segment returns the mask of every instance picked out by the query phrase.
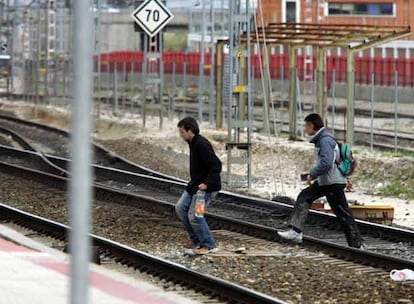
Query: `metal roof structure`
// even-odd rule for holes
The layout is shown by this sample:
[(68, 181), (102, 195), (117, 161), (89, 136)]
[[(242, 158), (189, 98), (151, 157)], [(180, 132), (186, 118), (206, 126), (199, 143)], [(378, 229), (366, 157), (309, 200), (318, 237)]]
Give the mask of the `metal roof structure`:
[(302, 46), (335, 47), (347, 47), (351, 49), (362, 49), (371, 47), (373, 43), (378, 44), (384, 43), (388, 41), (395, 40), (409, 35), (411, 31), (409, 26), (382, 26), (366, 25), (344, 24), (319, 24), (297, 23), (272, 23), (264, 28), (258, 28), (258, 35), (252, 31), (251, 35), (253, 42), (264, 42), (264, 36), (268, 44), (280, 44), (296, 46)]
[[(302, 23), (271, 23), (265, 27), (259, 27), (256, 32), (250, 32), (251, 42), (265, 44), (270, 47), (277, 45), (282, 45), (289, 46), (290, 53), (289, 60), (290, 74), (289, 78), (290, 84), (289, 96), (290, 130), (289, 132), (292, 139), (296, 138), (296, 108), (297, 110), (296, 86), (297, 68), (296, 70), (297, 50), (309, 46), (311, 46), (318, 49), (317, 62), (317, 111), (323, 118), (326, 111), (326, 51), (331, 48), (345, 48), (347, 52), (347, 121), (346, 140), (351, 146), (353, 142), (354, 110), (353, 108), (354, 82), (354, 56), (356, 52), (371, 48), (384, 43), (403, 38), (411, 34), (411, 30), (409, 26), (385, 26), (346, 24), (324, 24)], [(246, 32), (243, 37), (247, 39)], [(268, 57), (270, 52), (266, 52)]]

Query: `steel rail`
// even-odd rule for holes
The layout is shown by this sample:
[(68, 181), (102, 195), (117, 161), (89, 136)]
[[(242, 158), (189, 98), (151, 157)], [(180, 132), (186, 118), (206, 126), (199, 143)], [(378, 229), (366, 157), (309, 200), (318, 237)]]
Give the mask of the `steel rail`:
[[(305, 248), (314, 249), (324, 252), (329, 255), (340, 259), (351, 260), (358, 263), (388, 270), (403, 268), (414, 268), (414, 261), (408, 260), (374, 252), (361, 250), (342, 245), (305, 235), (303, 245)], [(148, 195), (141, 195), (95, 183), (94, 188), (95, 198), (100, 201), (105, 202), (115, 202), (129, 206), (135, 207), (159, 214), (172, 216), (175, 212), (175, 204), (158, 199), (153, 198)], [(216, 229), (225, 229), (273, 241), (282, 241), (277, 234), (278, 229), (247, 221), (210, 213), (207, 213), (206, 216), (209, 222), (210, 226)], [(67, 178), (15, 165), (0, 162), (0, 171), (7, 174), (17, 175), (20, 177), (36, 181), (44, 184), (49, 187), (59, 188), (63, 191), (66, 189), (68, 180)], [(393, 228), (371, 223), (358, 223), (360, 224), (383, 230), (384, 234), (388, 230), (390, 233), (389, 237), (393, 234), (397, 236), (401, 234), (401, 238), (408, 238), (413, 239), (413, 232), (406, 230)]]
[(37, 149), (26, 140), (22, 135), (17, 132), (4, 127), (0, 126), (0, 132), (8, 135), (11, 136), (14, 141), (15, 141), (25, 150), (37, 153), (38, 157), (43, 161), (46, 167), (47, 168), (51, 169), (53, 173), (55, 173), (63, 175), (69, 175), (69, 172), (50, 161), (42, 152)]
[[(183, 181), (180, 179), (175, 177), (160, 173), (156, 171), (137, 164), (130, 161), (112, 152), (105, 148), (101, 145), (93, 142), (93, 148), (97, 158), (103, 159), (112, 167), (138, 173), (148, 174), (149, 175), (177, 181)], [(38, 123), (0, 114), (0, 121), (5, 120), (36, 129), (52, 132), (65, 137), (69, 140), (70, 134), (69, 132), (58, 128)], [(26, 142), (29, 141), (25, 138)]]
[[(92, 165), (96, 183), (107, 187), (106, 181), (137, 185), (144, 188), (149, 187), (148, 190), (155, 195), (154, 188), (179, 196), (185, 188), (186, 183), (161, 178), (98, 165)], [(245, 205), (257, 210), (264, 209), (269, 211), (285, 213), (289, 213), (294, 209), (292, 205), (281, 202), (273, 201), (239, 194), (227, 191), (220, 191), (216, 199), (219, 204), (226, 204)], [(392, 240), (399, 242), (407, 242), (414, 243), (414, 231), (375, 223), (361, 220), (356, 220), (360, 229), (364, 234), (383, 239)], [(16, 149), (0, 145), (0, 156), (14, 157), (22, 159), (26, 158), (30, 161), (35, 160), (38, 154), (31, 152)], [(311, 224), (318, 223), (322, 223), (328, 226), (336, 226), (336, 216), (310, 209), (309, 220)], [(68, 168), (70, 160), (64, 158), (46, 155), (49, 161), (61, 168)], [(53, 174), (55, 172), (47, 172)]]
[[(204, 294), (208, 294), (213, 298), (218, 298), (230, 303), (247, 304), (255, 304), (259, 303), (268, 304), (286, 304), (286, 302), (255, 291), (225, 280), (206, 274), (191, 269), (181, 265), (155, 256), (96, 235), (90, 234), (93, 246), (106, 256), (110, 256), (124, 264), (138, 269), (143, 272), (149, 272), (153, 275), (180, 285)], [(0, 203), (0, 219), (14, 223), (48, 235), (65, 241), (71, 228), (66, 225), (37, 216)]]

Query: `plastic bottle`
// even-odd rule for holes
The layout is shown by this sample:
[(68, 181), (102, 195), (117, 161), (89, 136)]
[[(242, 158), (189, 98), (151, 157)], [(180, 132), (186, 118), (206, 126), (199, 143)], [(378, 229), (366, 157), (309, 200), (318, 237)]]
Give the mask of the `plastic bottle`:
[(195, 210), (195, 216), (200, 218), (204, 217), (205, 209), (205, 191), (200, 191), (200, 190), (196, 192)]
[(390, 272), (390, 278), (394, 281), (399, 281), (414, 280), (414, 271), (410, 269), (396, 270), (395, 269)]

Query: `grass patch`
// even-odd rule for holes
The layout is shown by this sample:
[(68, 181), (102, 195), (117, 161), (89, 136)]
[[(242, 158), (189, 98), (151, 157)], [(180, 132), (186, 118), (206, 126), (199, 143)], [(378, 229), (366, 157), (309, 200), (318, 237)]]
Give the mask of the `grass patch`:
[(380, 156), (397, 158), (400, 157), (410, 157), (414, 158), (414, 152), (410, 151), (406, 151), (402, 150), (398, 151), (390, 150), (382, 150), (376, 149), (375, 152)]
[(414, 199), (414, 191), (408, 189), (399, 182), (394, 181), (389, 185), (385, 187), (384, 187), (379, 190), (379, 193), (385, 196), (396, 196), (400, 198), (407, 199)]
[(396, 196), (405, 199), (414, 199), (414, 173), (407, 170), (403, 170), (400, 174), (392, 177), (389, 181), (389, 184), (379, 190), (380, 194), (388, 196)]
[(377, 156), (393, 158), (405, 157), (409, 157), (414, 158), (414, 151), (410, 151), (402, 150), (395, 151), (394, 149), (390, 149), (380, 148), (374, 147), (373, 151), (371, 152), (370, 148), (365, 146), (361, 146), (359, 145), (352, 148), (352, 151), (355, 157), (358, 157), (358, 154), (363, 154), (361, 153), (367, 152), (371, 153)]
[(378, 154), (382, 155), (380, 156), (391, 157), (413, 157), (414, 159), (414, 152), (408, 151), (395, 151), (389, 150), (387, 151), (378, 151)]

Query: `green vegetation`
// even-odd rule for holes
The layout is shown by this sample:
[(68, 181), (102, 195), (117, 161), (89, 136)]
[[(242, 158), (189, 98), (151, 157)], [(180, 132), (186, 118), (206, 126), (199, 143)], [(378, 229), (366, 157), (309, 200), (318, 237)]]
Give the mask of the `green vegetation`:
[[(414, 163), (412, 159), (414, 156), (414, 152), (387, 150), (381, 150), (375, 149), (373, 153), (364, 154), (364, 151), (368, 152), (368, 150), (358, 146), (359, 150), (353, 149), (354, 155), (357, 160), (359, 160), (355, 175), (351, 179), (357, 188), (359, 185), (370, 188), (376, 193), (380, 195), (398, 197), (404, 199), (414, 199)], [(383, 158), (394, 159), (390, 161), (384, 163)], [(380, 159), (376, 157), (382, 157)]]
[(187, 34), (183, 33), (166, 33), (164, 37), (164, 50), (167, 51), (183, 51), (186, 49), (187, 45)]
[(399, 151), (395, 152), (395, 151), (388, 150), (386, 151), (378, 151), (378, 154), (382, 156), (389, 157), (414, 157), (414, 152), (408, 151)]
[(389, 184), (379, 190), (381, 194), (389, 196), (396, 196), (405, 199), (414, 199), (414, 173), (412, 170), (404, 169), (398, 174), (394, 176), (389, 180)]
[(354, 156), (358, 157), (358, 154), (365, 152), (369, 152), (375, 155), (383, 157), (390, 157), (394, 158), (401, 157), (413, 157), (414, 159), (414, 151), (404, 151), (402, 150), (396, 151), (392, 149), (380, 149), (374, 148), (373, 152), (370, 152), (370, 149), (366, 147), (358, 146), (352, 149)]

